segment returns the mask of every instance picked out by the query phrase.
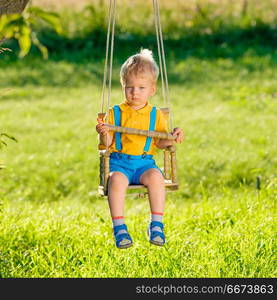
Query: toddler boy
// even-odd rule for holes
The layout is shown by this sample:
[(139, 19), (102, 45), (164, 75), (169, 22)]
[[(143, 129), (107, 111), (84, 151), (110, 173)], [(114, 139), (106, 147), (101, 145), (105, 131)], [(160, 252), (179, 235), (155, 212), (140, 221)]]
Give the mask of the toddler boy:
[[(108, 201), (113, 224), (113, 231), (117, 248), (129, 248), (133, 243), (124, 220), (124, 207), (125, 195), (128, 185), (133, 184), (141, 184), (147, 187), (151, 213), (151, 219), (148, 230), (150, 242), (156, 245), (162, 246), (165, 242), (163, 219), (165, 203), (165, 187), (163, 174), (157, 166), (153, 157), (156, 148), (162, 149), (173, 144), (172, 140), (159, 139), (136, 135), (116, 133), (111, 132), (101, 119), (97, 119), (98, 123), (96, 129), (100, 136), (101, 142), (110, 149), (110, 176), (108, 182)], [(156, 93), (156, 84), (159, 73), (159, 70), (150, 50), (144, 49), (139, 53), (129, 57), (121, 67), (120, 76), (121, 83), (125, 97), (125, 102), (115, 106), (109, 112), (108, 123), (118, 126), (155, 131), (167, 132), (167, 121), (160, 110), (153, 107), (149, 104), (149, 99)], [(172, 133), (176, 137), (175, 142), (180, 143), (183, 141), (183, 131), (179, 128), (175, 128)]]

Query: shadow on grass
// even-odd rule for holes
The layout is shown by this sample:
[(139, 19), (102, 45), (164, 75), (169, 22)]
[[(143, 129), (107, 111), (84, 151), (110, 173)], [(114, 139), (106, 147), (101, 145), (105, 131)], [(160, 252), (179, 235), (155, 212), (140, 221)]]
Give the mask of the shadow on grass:
[[(168, 71), (169, 82), (176, 84), (192, 83), (200, 80), (207, 80), (207, 73), (205, 66), (201, 66), (201, 62), (215, 63), (221, 59), (229, 61), (229, 65), (220, 65), (221, 70), (228, 68), (234, 69), (244, 68), (249, 73), (269, 67), (275, 67), (277, 63), (277, 28), (263, 23), (255, 26), (244, 28), (235, 27), (223, 28), (217, 32), (203, 34), (186, 32), (179, 39), (165, 38), (164, 42)], [(105, 52), (106, 32), (100, 31), (95, 31), (81, 38), (70, 39), (45, 30), (40, 33), (41, 42), (49, 48), (49, 59), (46, 61), (42, 59), (37, 49), (33, 48), (29, 56), (20, 61), (15, 55), (5, 55), (0, 64), (7, 72), (8, 79), (3, 78), (1, 86), (11, 85), (16, 86), (32, 85), (57, 86), (65, 87), (70, 86), (77, 86), (92, 83), (101, 84), (103, 79)], [(115, 37), (115, 44), (113, 65), (114, 71), (112, 85), (118, 85), (118, 75), (120, 66), (128, 56), (139, 51), (142, 47), (152, 49), (157, 60), (158, 56), (155, 36), (139, 36), (128, 34), (122, 34)], [(9, 69), (14, 66), (22, 75), (18, 77), (9, 75)], [(19, 50), (14, 42), (10, 42), (7, 46), (13, 49), (15, 53)], [(256, 57), (265, 58), (265, 61), (257, 62)], [(186, 71), (188, 61), (190, 66)], [(198, 70), (191, 70), (196, 66)]]
[[(176, 59), (185, 59), (189, 57), (193, 57), (201, 59), (209, 59), (226, 58), (237, 59), (243, 55), (245, 51), (252, 49), (255, 54), (259, 56), (270, 55), (277, 50), (277, 27), (262, 23), (255, 26), (243, 28), (239, 27), (224, 27), (216, 32), (210, 33), (191, 32), (187, 31), (178, 36), (178, 38), (166, 37), (164, 39), (165, 50), (169, 57), (176, 57)], [(48, 31), (41, 35), (41, 40), (48, 48), (54, 60), (64, 59), (75, 62), (81, 62), (88, 59), (98, 60), (103, 59), (105, 55), (106, 39), (106, 32), (97, 30), (81, 38), (67, 39)], [(143, 36), (125, 33), (123, 34), (115, 35), (114, 64), (120, 64), (125, 60), (127, 56), (137, 51), (142, 47), (147, 47), (152, 49), (157, 52), (156, 36), (152, 35)]]

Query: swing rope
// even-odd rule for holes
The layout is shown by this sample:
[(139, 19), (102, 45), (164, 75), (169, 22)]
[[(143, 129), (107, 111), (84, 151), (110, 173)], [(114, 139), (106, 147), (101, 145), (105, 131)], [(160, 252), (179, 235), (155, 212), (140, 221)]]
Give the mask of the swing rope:
[[(106, 48), (105, 64), (104, 69), (104, 74), (102, 92), (102, 97), (101, 112), (104, 113), (104, 107), (106, 101), (107, 103), (107, 107), (106, 112), (108, 112), (110, 104), (111, 92), (112, 71), (113, 61), (114, 40), (115, 22), (115, 18), (116, 0), (110, 0), (109, 10), (108, 25), (107, 31)], [(109, 63), (108, 93), (107, 100), (106, 97), (107, 77), (108, 69), (108, 65)], [(111, 26), (112, 28), (112, 34), (111, 31)], [(110, 48), (110, 44), (111, 42), (111, 46)]]
[[(107, 114), (109, 110), (111, 97), (111, 93), (112, 71), (113, 63), (114, 41), (115, 30), (116, 8), (116, 0), (110, 0), (109, 11), (108, 23), (106, 45), (106, 51), (104, 71), (103, 85), (102, 90), (102, 97), (101, 112)], [(173, 127), (172, 125), (173, 120), (170, 102), (168, 83), (167, 70), (165, 56), (163, 41), (162, 28), (161, 24), (159, 4), (158, 0), (152, 0), (153, 4), (155, 27), (156, 31), (157, 45), (158, 50), (159, 62), (161, 77), (162, 90), (164, 105), (169, 108), (169, 128), (171, 132)], [(107, 73), (108, 75), (108, 92), (106, 97), (107, 79)], [(106, 102), (106, 111), (103, 110)]]
[(159, 61), (160, 71), (162, 87), (162, 93), (164, 102), (164, 106), (168, 105), (167, 104), (167, 100), (165, 88), (164, 83), (164, 75), (161, 53), (160, 35), (159, 33), (158, 24), (160, 24), (158, 19), (157, 4), (155, 0), (152, 0), (153, 4), (154, 14), (155, 27), (156, 31), (157, 44)]
[(155, 23), (157, 41), (158, 49), (159, 63), (161, 72), (162, 88), (164, 101), (165, 105), (169, 108), (169, 119), (170, 131), (172, 131), (173, 125), (172, 126), (173, 121), (171, 108), (170, 101), (168, 83), (167, 70), (165, 56), (163, 40), (162, 29), (160, 15), (160, 11), (159, 4), (158, 0), (153, 0), (153, 4)]

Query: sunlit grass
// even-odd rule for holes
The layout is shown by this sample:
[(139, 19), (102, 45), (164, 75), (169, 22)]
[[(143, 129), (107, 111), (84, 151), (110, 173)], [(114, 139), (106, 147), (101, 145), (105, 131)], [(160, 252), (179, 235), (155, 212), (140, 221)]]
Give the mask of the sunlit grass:
[[(43, 61), (31, 57), (24, 60), (1, 64), (0, 89), (10, 88), (0, 99), (1, 130), (9, 133), (18, 139), (18, 143), (8, 142), (8, 147), (1, 151), (0, 162), (8, 167), (0, 172), (0, 219), (0, 277), (276, 277), (276, 261), (274, 257), (276, 226), (276, 131), (276, 81), (273, 76), (276, 72), (276, 53), (263, 55), (249, 54), (236, 58), (226, 58), (202, 59), (194, 57), (171, 59), (169, 63), (170, 90), (174, 121), (174, 125), (182, 127), (186, 134), (186, 141), (177, 147), (178, 171), (180, 190), (167, 195), (165, 226), (168, 242), (164, 248), (155, 247), (148, 242), (146, 232), (149, 216), (149, 208), (147, 199), (126, 198), (126, 221), (134, 240), (134, 247), (123, 251), (118, 250), (114, 245), (107, 202), (97, 195), (98, 175), (98, 156), (95, 120), (100, 108), (102, 69), (102, 62), (90, 61), (78, 64), (70, 61)], [(112, 104), (123, 101), (118, 79), (119, 65), (115, 65), (112, 95)], [(162, 106), (160, 92), (153, 99), (154, 104)], [(261, 190), (257, 190), (257, 178), (261, 179)]]
[(127, 222), (135, 243), (133, 247), (125, 251), (120, 251), (115, 248), (111, 235), (111, 229), (106, 201), (96, 200), (90, 202), (79, 199), (66, 199), (56, 202), (44, 203), (17, 201), (11, 205), (6, 206), (5, 213), (2, 218), (1, 241), (4, 248), (1, 254), (1, 277), (267, 277), (276, 276), (273, 256), (274, 242), (272, 238), (273, 229), (272, 200), (266, 198), (266, 194), (252, 193), (248, 191), (239, 195), (233, 194), (221, 196), (215, 196), (209, 199), (203, 198), (197, 201), (188, 200), (185, 201), (179, 197), (169, 196), (166, 219), (168, 243), (163, 249), (149, 244), (146, 233), (148, 214), (148, 207), (145, 200), (127, 200)]

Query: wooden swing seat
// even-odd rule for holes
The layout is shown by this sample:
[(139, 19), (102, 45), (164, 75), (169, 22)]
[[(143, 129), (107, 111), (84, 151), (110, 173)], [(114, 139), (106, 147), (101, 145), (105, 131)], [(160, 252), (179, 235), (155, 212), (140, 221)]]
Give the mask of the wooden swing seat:
[[(164, 180), (166, 190), (171, 190), (173, 191), (178, 189), (177, 175), (176, 146), (170, 146), (163, 150), (164, 156), (164, 170), (165, 182)], [(103, 144), (100, 143), (98, 146), (100, 157), (100, 183), (98, 189), (99, 195), (103, 196), (107, 196), (108, 192), (109, 165), (110, 153)], [(131, 128), (119, 127), (121, 126), (108, 125), (111, 131), (133, 134), (136, 134), (149, 136), (154, 137), (170, 139), (174, 140), (175, 138), (171, 134), (153, 131), (140, 130)], [(147, 188), (143, 185), (129, 185), (128, 190), (144, 190)], [(169, 108), (160, 108), (160, 109), (168, 121), (169, 112)], [(106, 113), (99, 113), (98, 117), (104, 120)], [(147, 192), (142, 193), (146, 194)]]

